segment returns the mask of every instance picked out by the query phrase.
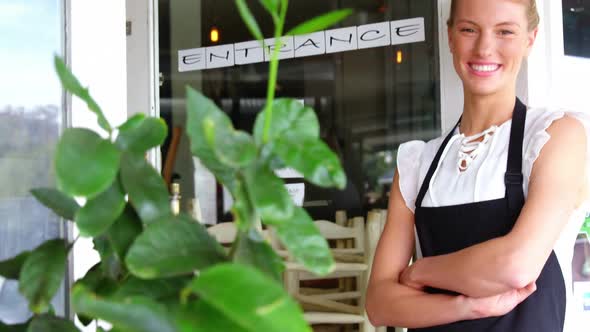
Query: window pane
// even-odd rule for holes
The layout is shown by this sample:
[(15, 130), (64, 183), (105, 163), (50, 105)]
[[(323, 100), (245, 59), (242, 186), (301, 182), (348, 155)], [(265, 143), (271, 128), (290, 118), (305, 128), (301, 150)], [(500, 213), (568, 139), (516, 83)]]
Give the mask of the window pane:
[[(413, 139), (427, 140), (440, 135), (440, 115), (436, 1), (425, 0), (385, 1), (325, 1), (303, 0), (289, 2), (286, 31), (307, 19), (340, 8), (353, 8), (355, 13), (335, 28), (351, 27), (356, 33), (356, 27), (377, 23), (385, 23), (412, 18), (424, 18), (425, 41), (350, 50), (281, 60), (276, 93), (278, 97), (296, 98), (315, 109), (321, 124), (321, 137), (340, 157), (348, 178), (348, 185), (344, 191), (322, 189), (306, 183), (303, 205), (314, 218), (333, 220), (336, 210), (348, 210), (349, 216), (364, 215), (372, 208), (385, 208), (390, 184), (394, 175), (397, 148), (400, 143)], [(259, 62), (222, 68), (179, 72), (179, 51), (218, 45), (230, 45), (253, 40), (231, 1), (160, 0), (159, 4), (160, 64), (164, 79), (161, 89), (161, 116), (180, 133), (186, 126), (184, 86), (188, 84), (214, 100), (231, 118), (237, 128), (251, 131), (255, 118), (265, 102), (268, 62)], [(186, 136), (182, 136), (177, 146), (164, 145), (163, 151), (164, 161), (174, 165), (174, 173), (180, 184), (185, 209), (189, 209), (190, 200), (197, 195), (205, 222), (210, 223), (231, 219), (227, 212), (229, 197), (190, 154)], [(265, 36), (272, 36), (272, 26), (269, 16), (257, 1), (248, 1)], [(186, 63), (194, 65), (199, 56), (189, 55)], [(370, 32), (364, 38), (377, 38), (378, 34)], [(219, 41), (212, 41), (211, 34), (215, 30)], [(301, 183), (303, 179), (295, 178), (286, 182)], [(357, 42), (362, 35), (358, 34), (353, 41)]]
[(563, 12), (564, 38), (564, 42), (565, 54), (567, 55), (590, 58), (590, 0), (562, 0)]
[[(59, 237), (62, 233), (60, 219), (43, 207), (29, 194), (29, 189), (37, 187), (54, 187), (53, 153), (62, 125), (62, 92), (53, 68), (53, 54), (62, 54), (62, 0), (3, 0), (0, 4), (0, 71), (2, 75), (0, 82), (0, 184), (0, 260), (10, 258), (24, 250), (32, 249), (47, 239)], [(26, 301), (20, 296), (15, 281), (0, 280), (0, 319), (8, 323), (22, 322), (29, 318)], [(58, 315), (64, 313), (64, 292), (62, 289), (53, 304)]]

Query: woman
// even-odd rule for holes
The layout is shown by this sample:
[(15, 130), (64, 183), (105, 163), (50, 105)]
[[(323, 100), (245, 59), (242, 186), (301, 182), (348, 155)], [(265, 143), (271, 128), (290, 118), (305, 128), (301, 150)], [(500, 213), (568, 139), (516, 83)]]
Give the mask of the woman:
[[(535, 41), (539, 19), (534, 0), (453, 0), (448, 25), (449, 43), (456, 70), (463, 83), (464, 107), (460, 122), (447, 134), (426, 143), (417, 141), (402, 144), (398, 151), (398, 165), (390, 197), (388, 221), (379, 243), (367, 293), (366, 308), (372, 324), (415, 328), (421, 331), (481, 331), (554, 332), (564, 330), (564, 321), (571, 308), (565, 304), (571, 293), (571, 262), (574, 240), (584, 218), (585, 207), (580, 204), (585, 198), (585, 172), (587, 156), (586, 134), (581, 115), (540, 109), (528, 109), (515, 97), (516, 81), (523, 59), (527, 57)], [(417, 251), (423, 257), (408, 267), (415, 243), (414, 231), (418, 234)]]

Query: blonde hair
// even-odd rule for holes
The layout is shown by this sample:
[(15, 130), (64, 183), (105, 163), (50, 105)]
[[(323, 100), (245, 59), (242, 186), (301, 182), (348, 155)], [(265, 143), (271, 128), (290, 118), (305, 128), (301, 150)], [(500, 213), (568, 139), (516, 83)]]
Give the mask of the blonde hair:
[[(536, 0), (516, 0), (520, 2), (524, 1), (528, 2), (526, 15), (528, 20), (528, 30), (531, 31), (538, 27), (540, 20), (536, 3)], [(451, 0), (451, 7), (450, 16), (447, 22), (448, 27), (452, 27), (454, 23), (454, 16), (457, 0)]]

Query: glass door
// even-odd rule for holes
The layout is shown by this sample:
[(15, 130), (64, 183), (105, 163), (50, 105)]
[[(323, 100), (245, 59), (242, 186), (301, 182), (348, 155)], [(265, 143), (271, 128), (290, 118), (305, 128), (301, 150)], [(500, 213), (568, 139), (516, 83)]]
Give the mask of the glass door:
[[(303, 191), (302, 204), (314, 218), (333, 220), (336, 210), (346, 210), (349, 216), (364, 216), (370, 208), (386, 208), (387, 196), (395, 168), (397, 149), (400, 143), (413, 139), (427, 140), (440, 135), (440, 112), (437, 2), (428, 0), (356, 0), (324, 1), (303, 0), (290, 1), (286, 30), (308, 19), (335, 9), (352, 8), (355, 13), (340, 24), (317, 35), (291, 39), (294, 43), (285, 49), (287, 56), (280, 64), (276, 96), (296, 98), (315, 109), (321, 124), (321, 137), (340, 157), (349, 180), (344, 191), (321, 189), (305, 182), (295, 174), (288, 172), (284, 175), (294, 191)], [(171, 134), (162, 150), (163, 169), (170, 182), (179, 182), (184, 210), (190, 212), (197, 197), (205, 223), (215, 223), (228, 220), (229, 197), (215, 180), (190, 153), (186, 135), (185, 84), (200, 90), (229, 115), (237, 128), (251, 131), (254, 120), (265, 101), (268, 66), (263, 54), (243, 43), (253, 41), (231, 1), (195, 0), (159, 0), (159, 65), (163, 80), (160, 92), (160, 113), (169, 125)], [(259, 21), (264, 36), (271, 36), (271, 20), (257, 1), (247, 1)]]

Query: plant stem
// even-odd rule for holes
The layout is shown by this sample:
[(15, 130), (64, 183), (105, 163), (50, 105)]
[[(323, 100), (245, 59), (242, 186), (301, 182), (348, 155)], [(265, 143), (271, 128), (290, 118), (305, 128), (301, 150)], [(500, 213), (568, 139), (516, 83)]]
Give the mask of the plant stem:
[(281, 34), (282, 36), (288, 4), (288, 0), (282, 0), (280, 16), (278, 21), (275, 21), (275, 31), (274, 35), (275, 39), (275, 45), (271, 57), (269, 75), (269, 79), (267, 87), (267, 97), (265, 109), (265, 114), (263, 138), (264, 143), (268, 142), (269, 138), (270, 127), (272, 120), (272, 104), (274, 100), (279, 63), (278, 58), (279, 51), (282, 45)]

